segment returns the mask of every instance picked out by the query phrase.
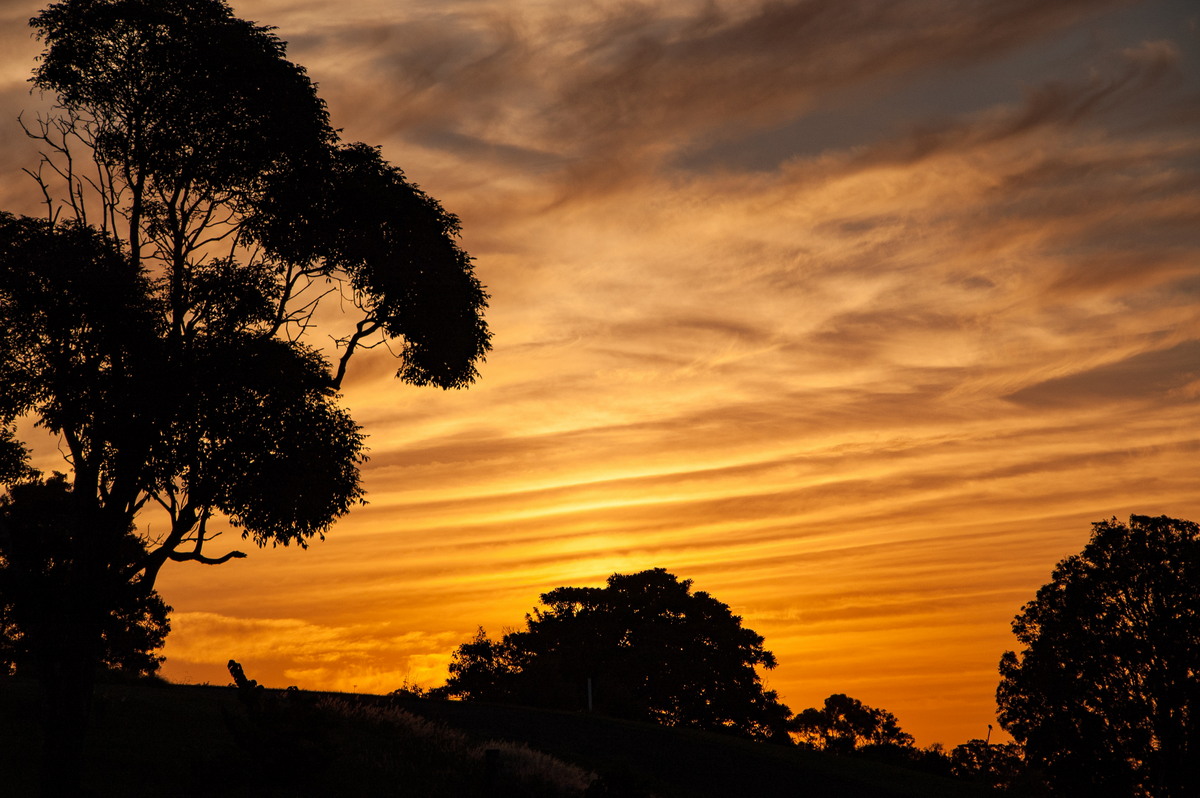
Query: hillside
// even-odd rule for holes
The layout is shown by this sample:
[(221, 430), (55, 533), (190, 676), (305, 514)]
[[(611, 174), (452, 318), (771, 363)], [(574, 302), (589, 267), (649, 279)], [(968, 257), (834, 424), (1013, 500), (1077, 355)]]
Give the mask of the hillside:
[[(587, 795), (677, 798), (784, 795), (891, 798), (984, 795), (967, 785), (877, 763), (739, 740), (725, 736), (580, 715), (519, 708), (410, 699), (394, 702), (362, 696), (362, 710), (347, 709), (349, 697), (267, 692), (266, 713), (249, 714), (232, 688), (201, 686), (106, 685), (98, 698), (85, 781), (94, 796), (198, 796), (277, 795), (548, 796), (572, 794), (571, 781), (584, 771), (604, 777)], [(33, 684), (0, 680), (0, 780), (9, 796), (34, 794), (39, 735)], [(519, 746), (497, 745), (498, 739), (522, 744), (579, 768), (552, 762)]]

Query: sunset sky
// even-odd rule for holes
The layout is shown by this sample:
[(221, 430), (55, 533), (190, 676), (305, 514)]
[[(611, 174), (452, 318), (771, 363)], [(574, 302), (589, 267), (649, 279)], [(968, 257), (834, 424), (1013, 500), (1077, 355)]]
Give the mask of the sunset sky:
[[(1200, 6), (1193, 1), (1107, 2), (1100, 0), (633, 0), (239, 0), (237, 14), (278, 28), (293, 60), (307, 67), (345, 140), (369, 142), (463, 220), (463, 244), (490, 293), (494, 346), (477, 385), (459, 393), (407, 387), (390, 378), (396, 364), (379, 349), (352, 365), (344, 401), (369, 435), (368, 500), (309, 550), (267, 549), (219, 567), (174, 564), (158, 583), (173, 612), (165, 675), (174, 681), (227, 683), (230, 657), (267, 686), (386, 692), (408, 682), (440, 684), (452, 650), (482, 626), (494, 636), (520, 624), (541, 593), (559, 585), (600, 585), (609, 574), (662, 566), (732, 606), (780, 660), (765, 680), (797, 712), (839, 691), (894, 713), (920, 745), (982, 737), (994, 721), (998, 658), (1015, 644), (1008, 624), (1062, 558), (1082, 549), (1093, 521), (1134, 513), (1200, 519)], [(24, 23), (43, 3), (0, 0), (0, 209), (37, 214), (36, 188), (19, 170), (37, 160), (15, 120), (46, 105), (25, 83), (39, 48)], [(35, 463), (48, 470), (65, 467), (51, 446)]]

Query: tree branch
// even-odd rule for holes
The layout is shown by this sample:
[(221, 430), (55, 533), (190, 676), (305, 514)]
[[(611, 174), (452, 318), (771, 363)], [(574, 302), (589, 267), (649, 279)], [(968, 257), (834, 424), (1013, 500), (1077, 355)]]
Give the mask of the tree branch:
[(382, 327), (382, 322), (374, 317), (357, 321), (355, 333), (346, 340), (346, 349), (339, 360), (337, 371), (333, 380), (333, 388), (338, 391), (347, 369), (349, 360), (361, 340), (374, 333)]
[(205, 556), (195, 551), (183, 553), (171, 552), (168, 556), (170, 560), (178, 562), (193, 561), (208, 565), (219, 565), (231, 559), (239, 559), (248, 556), (243, 552), (235, 550), (215, 558)]

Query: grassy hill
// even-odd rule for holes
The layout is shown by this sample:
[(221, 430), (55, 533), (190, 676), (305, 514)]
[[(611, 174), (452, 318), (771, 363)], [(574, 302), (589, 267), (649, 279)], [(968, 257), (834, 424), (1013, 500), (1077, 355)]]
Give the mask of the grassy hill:
[[(257, 709), (245, 706), (233, 688), (173, 685), (105, 685), (98, 696), (84, 783), (94, 796), (251, 796), (406, 795), (420, 798), (486, 796), (656, 796), (660, 798), (727, 798), (745, 796), (968, 798), (985, 794), (969, 785), (869, 761), (752, 742), (726, 736), (577, 714), (455, 702), (264, 691)], [(0, 792), (12, 796), (35, 795), (40, 733), (34, 684), (0, 679)]]

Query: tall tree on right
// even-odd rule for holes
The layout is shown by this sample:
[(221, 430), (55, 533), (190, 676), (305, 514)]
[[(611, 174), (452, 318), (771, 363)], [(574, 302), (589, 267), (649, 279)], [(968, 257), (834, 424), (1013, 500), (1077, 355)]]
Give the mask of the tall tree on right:
[(1058, 563), (1051, 579), (1013, 620), (1013, 632), (1025, 648), (1020, 654), (1006, 651), (1000, 663), (1001, 680), (997, 692), (1000, 724), (1025, 748), (1028, 765), (1042, 769), (1054, 793), (1063, 795), (1171, 798), (1200, 795), (1200, 724), (1195, 714), (1200, 704), (1200, 537), (1196, 523), (1171, 518), (1135, 516), (1126, 525), (1114, 519), (1094, 524), (1093, 536), (1082, 552)]

